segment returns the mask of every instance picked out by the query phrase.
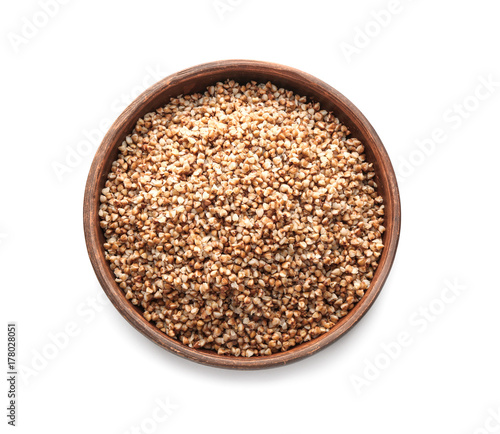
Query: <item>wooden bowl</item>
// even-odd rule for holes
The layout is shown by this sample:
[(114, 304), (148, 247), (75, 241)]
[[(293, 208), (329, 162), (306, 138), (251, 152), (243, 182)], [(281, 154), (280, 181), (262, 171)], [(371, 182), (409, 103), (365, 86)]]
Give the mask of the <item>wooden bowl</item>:
[[(196, 362), (219, 367), (242, 369), (258, 369), (283, 365), (310, 356), (337, 340), (353, 327), (364, 315), (380, 293), (394, 260), (400, 233), (400, 200), (395, 174), (388, 155), (377, 133), (359, 110), (345, 97), (336, 90), (322, 81), (308, 74), (286, 66), (266, 62), (243, 60), (227, 60), (203, 64), (183, 70), (165, 78), (148, 89), (127, 107), (110, 128), (97, 151), (90, 170), (86, 186), (83, 215), (86, 243), (91, 262), (100, 283), (112, 303), (130, 324), (154, 342), (169, 351)], [(130, 303), (114, 280), (114, 276), (105, 258), (103, 245), (104, 237), (99, 224), (99, 197), (112, 163), (116, 158), (119, 146), (140, 117), (167, 103), (171, 97), (203, 91), (207, 86), (228, 79), (233, 79), (243, 84), (249, 81), (265, 82), (270, 81), (279, 86), (310, 98), (320, 103), (323, 109), (331, 111), (348, 127), (352, 134), (363, 143), (368, 161), (373, 162), (376, 174), (375, 179), (385, 204), (385, 223), (386, 231), (383, 235), (385, 247), (379, 261), (379, 265), (369, 288), (357, 305), (328, 332), (319, 337), (283, 352), (268, 356), (255, 356), (250, 358), (219, 355), (213, 351), (193, 349), (167, 336), (144, 318), (140, 309)]]

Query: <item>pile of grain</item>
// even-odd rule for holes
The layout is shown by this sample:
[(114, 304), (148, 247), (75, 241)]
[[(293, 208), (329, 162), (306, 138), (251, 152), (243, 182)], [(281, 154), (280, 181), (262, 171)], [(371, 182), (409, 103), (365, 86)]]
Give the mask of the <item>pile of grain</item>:
[(179, 97), (140, 120), (121, 146), (101, 195), (100, 218), (106, 241), (104, 248), (117, 282), (132, 303), (144, 308), (144, 317), (169, 336), (191, 347), (211, 349), (221, 354), (250, 357), (284, 351), (326, 333), (362, 298), (369, 286), (383, 248), (384, 204), (377, 192), (372, 165), (366, 161), (363, 146), (336, 117), (305, 98), (271, 84), (249, 83), (243, 86), (232, 80), (208, 88), (205, 93)]

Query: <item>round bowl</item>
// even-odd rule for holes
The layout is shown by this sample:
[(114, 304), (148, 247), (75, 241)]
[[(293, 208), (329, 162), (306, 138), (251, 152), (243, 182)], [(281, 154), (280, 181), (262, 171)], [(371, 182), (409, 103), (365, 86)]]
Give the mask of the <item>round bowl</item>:
[[(331, 344), (345, 334), (361, 319), (377, 298), (387, 278), (394, 260), (400, 233), (400, 201), (396, 178), (390, 159), (378, 135), (362, 113), (345, 97), (326, 83), (308, 74), (293, 68), (272, 63), (246, 60), (227, 60), (203, 64), (189, 68), (169, 76), (150, 87), (132, 102), (115, 121), (105, 136), (97, 151), (89, 173), (85, 192), (83, 216), (86, 244), (91, 262), (101, 286), (113, 304), (127, 321), (141, 333), (166, 350), (196, 362), (217, 367), (241, 369), (259, 369), (283, 365), (311, 355)], [(363, 143), (368, 160), (374, 164), (375, 180), (385, 205), (385, 231), (383, 238), (385, 247), (379, 261), (379, 265), (369, 288), (357, 305), (328, 332), (319, 337), (283, 352), (267, 356), (254, 356), (249, 358), (219, 355), (213, 351), (193, 349), (166, 335), (143, 317), (141, 309), (129, 302), (117, 284), (104, 254), (104, 236), (99, 224), (99, 197), (112, 163), (117, 155), (119, 146), (140, 117), (167, 103), (171, 97), (203, 91), (207, 86), (228, 79), (240, 82), (256, 81), (261, 82), (270, 81), (279, 86), (310, 98), (320, 103), (322, 108), (333, 112), (349, 129), (352, 135)]]

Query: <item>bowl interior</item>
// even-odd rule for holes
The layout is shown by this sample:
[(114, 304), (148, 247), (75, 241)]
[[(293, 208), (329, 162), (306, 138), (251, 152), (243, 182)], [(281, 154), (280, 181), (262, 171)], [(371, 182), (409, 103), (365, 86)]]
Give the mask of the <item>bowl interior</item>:
[[(387, 277), (393, 261), (399, 236), (400, 220), (400, 209), (398, 189), (392, 165), (379, 137), (366, 119), (356, 107), (340, 93), (320, 80), (300, 71), (280, 65), (254, 61), (236, 60), (210, 63), (187, 69), (164, 79), (152, 86), (142, 94), (122, 113), (109, 130), (97, 152), (90, 171), (85, 192), (84, 217), (85, 236), (90, 258), (97, 276), (103, 288), (115, 306), (130, 323), (149, 338), (168, 350), (198, 362), (221, 367), (252, 369), (274, 366), (294, 361), (312, 354), (340, 337), (364, 315), (379, 293)], [(113, 274), (104, 257), (104, 236), (99, 224), (99, 197), (112, 163), (118, 154), (118, 147), (131, 131), (139, 118), (169, 102), (170, 98), (203, 91), (210, 85), (230, 78), (243, 84), (249, 81), (264, 82), (270, 81), (278, 86), (308, 97), (320, 103), (323, 109), (333, 112), (350, 131), (352, 136), (358, 138), (364, 145), (368, 161), (374, 163), (375, 177), (379, 192), (384, 199), (386, 231), (383, 236), (385, 247), (379, 261), (379, 265), (371, 284), (364, 297), (332, 330), (313, 340), (278, 354), (248, 358), (221, 356), (210, 350), (194, 350), (167, 336), (143, 318), (141, 309), (131, 304), (115, 282)]]

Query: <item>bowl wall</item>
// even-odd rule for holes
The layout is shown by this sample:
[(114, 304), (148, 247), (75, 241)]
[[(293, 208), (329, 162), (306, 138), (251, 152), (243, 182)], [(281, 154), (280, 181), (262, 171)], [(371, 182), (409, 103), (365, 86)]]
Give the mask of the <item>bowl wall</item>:
[[(361, 319), (379, 294), (391, 268), (398, 244), (400, 228), (400, 204), (398, 188), (393, 168), (384, 146), (372, 126), (355, 106), (346, 98), (332, 87), (310, 75), (292, 68), (272, 63), (244, 60), (228, 60), (199, 65), (182, 71), (165, 78), (148, 89), (127, 107), (110, 128), (97, 151), (88, 176), (84, 202), (84, 226), (86, 243), (90, 259), (99, 281), (110, 300), (130, 324), (150, 339), (167, 350), (196, 362), (225, 368), (256, 369), (282, 365), (311, 355), (340, 338)], [(320, 103), (323, 109), (333, 112), (339, 119), (364, 146), (368, 161), (374, 164), (378, 191), (384, 200), (386, 233), (382, 234), (385, 246), (372, 282), (361, 301), (330, 331), (315, 339), (284, 352), (268, 356), (256, 356), (249, 358), (217, 355), (214, 351), (192, 349), (169, 337), (143, 318), (141, 309), (131, 304), (114, 280), (114, 276), (104, 256), (104, 236), (99, 224), (99, 197), (112, 164), (118, 153), (118, 147), (132, 130), (138, 119), (164, 105), (173, 97), (204, 91), (208, 85), (231, 78), (241, 83), (250, 81), (265, 82), (270, 81), (278, 86), (308, 97)]]

